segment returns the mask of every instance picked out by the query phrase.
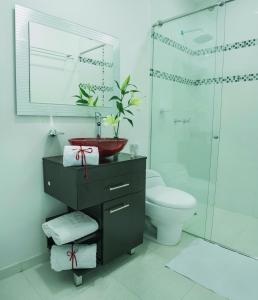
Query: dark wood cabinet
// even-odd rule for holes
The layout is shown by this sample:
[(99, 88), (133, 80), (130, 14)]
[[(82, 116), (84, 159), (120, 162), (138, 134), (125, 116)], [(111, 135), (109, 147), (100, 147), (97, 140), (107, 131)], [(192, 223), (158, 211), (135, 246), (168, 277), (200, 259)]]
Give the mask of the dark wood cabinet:
[(96, 166), (87, 166), (87, 178), (84, 177), (84, 167), (63, 167), (62, 160), (62, 156), (43, 158), (44, 184), (45, 192), (66, 204), (69, 210), (81, 210), (96, 219), (99, 225), (98, 256), (100, 263), (103, 264), (129, 251), (142, 243), (143, 239), (144, 222), (145, 214), (145, 185), (146, 157), (139, 156), (135, 158), (131, 159), (129, 154), (119, 154), (116, 159), (107, 159)]
[(137, 192), (145, 189), (145, 178), (146, 158), (139, 156), (133, 159), (132, 160), (128, 154), (119, 154), (117, 160), (107, 159), (97, 166), (87, 166), (87, 177), (84, 176), (84, 167), (63, 167), (62, 160), (62, 156), (43, 158), (44, 184), (44, 191), (64, 203), (71, 208), (78, 210), (82, 210), (115, 198)]
[(103, 206), (103, 264), (113, 259), (118, 256), (127, 252), (134, 248), (138, 245), (142, 243), (143, 239), (144, 219), (143, 217), (145, 212), (145, 205), (142, 200), (144, 196), (144, 191), (137, 193), (129, 195), (110, 201), (106, 202)]

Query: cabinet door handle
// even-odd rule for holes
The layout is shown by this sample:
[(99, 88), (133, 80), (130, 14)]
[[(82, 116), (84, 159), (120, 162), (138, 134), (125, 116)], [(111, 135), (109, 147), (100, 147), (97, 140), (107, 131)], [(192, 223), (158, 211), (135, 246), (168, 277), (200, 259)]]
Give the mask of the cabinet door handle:
[(112, 214), (115, 213), (119, 211), (127, 208), (130, 207), (130, 204), (126, 204), (118, 208), (114, 209), (113, 209), (109, 211), (111, 215)]
[(123, 188), (130, 186), (130, 184), (128, 183), (127, 183), (113, 187), (110, 187), (109, 190), (112, 191)]

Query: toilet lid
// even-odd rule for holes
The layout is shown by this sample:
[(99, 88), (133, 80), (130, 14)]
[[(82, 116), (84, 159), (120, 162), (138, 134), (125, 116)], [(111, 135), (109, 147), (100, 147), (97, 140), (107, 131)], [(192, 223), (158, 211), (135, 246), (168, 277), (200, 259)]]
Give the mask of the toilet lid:
[(161, 206), (173, 208), (191, 208), (195, 207), (196, 203), (196, 199), (191, 195), (187, 193), (177, 189), (165, 186), (154, 186), (156, 187), (148, 188), (146, 190), (146, 197), (148, 201)]

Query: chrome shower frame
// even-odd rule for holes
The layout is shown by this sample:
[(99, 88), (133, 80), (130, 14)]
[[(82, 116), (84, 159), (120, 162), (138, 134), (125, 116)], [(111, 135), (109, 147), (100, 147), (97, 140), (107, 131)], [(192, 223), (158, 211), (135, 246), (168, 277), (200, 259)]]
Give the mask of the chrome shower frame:
[(164, 20), (159, 20), (151, 26), (154, 28), (158, 26), (160, 27), (166, 23), (182, 18), (188, 16), (201, 12), (207, 10), (212, 9), (216, 7), (221, 7), (228, 3), (235, 1), (236, 0), (225, 0), (227, 1), (222, 1), (220, 2), (206, 7), (196, 10), (186, 13), (170, 18), (162, 19)]

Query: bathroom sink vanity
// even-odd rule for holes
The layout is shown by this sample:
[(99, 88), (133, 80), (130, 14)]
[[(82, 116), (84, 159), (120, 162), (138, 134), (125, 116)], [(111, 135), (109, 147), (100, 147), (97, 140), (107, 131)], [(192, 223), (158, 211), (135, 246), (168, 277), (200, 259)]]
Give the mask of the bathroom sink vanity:
[[(104, 264), (125, 253), (132, 253), (135, 247), (141, 244), (143, 240), (143, 236), (145, 212), (145, 197), (146, 157), (138, 156), (132, 159), (129, 154), (119, 153), (116, 159), (112, 158), (103, 160), (98, 166), (87, 166), (87, 177), (85, 177), (85, 171), (84, 167), (63, 167), (62, 156), (49, 157), (43, 158), (44, 188), (45, 192), (64, 203), (67, 207), (69, 211), (76, 210), (80, 210), (92, 217), (99, 223), (99, 231), (75, 242), (82, 243), (86, 243), (97, 242), (97, 257), (98, 265)], [(82, 275), (86, 270), (74, 270), (75, 284), (79, 285), (82, 279)], [(53, 241), (48, 241), (49, 247)]]

